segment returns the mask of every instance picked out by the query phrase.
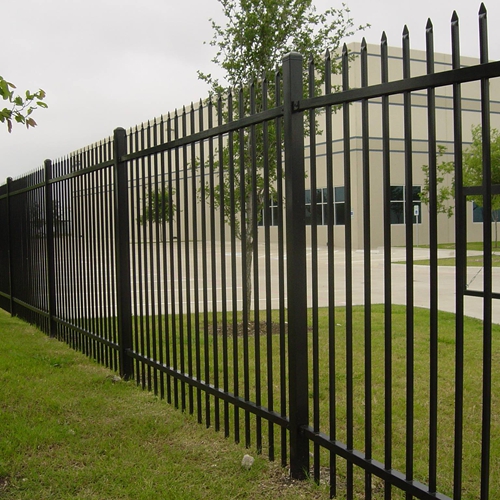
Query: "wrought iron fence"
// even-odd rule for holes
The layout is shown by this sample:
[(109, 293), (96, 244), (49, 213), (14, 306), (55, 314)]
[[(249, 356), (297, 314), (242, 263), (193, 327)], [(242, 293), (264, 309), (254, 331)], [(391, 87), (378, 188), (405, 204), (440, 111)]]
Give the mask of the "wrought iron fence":
[[(404, 30), (400, 78), (389, 78), (391, 59), (385, 36), (377, 53), (378, 83), (369, 83), (369, 51), (363, 41), (359, 57), (361, 81), (353, 89), (347, 47), (343, 54), (342, 92), (333, 93), (328, 56), (323, 96), (314, 95), (315, 61), (309, 61), (305, 86), (302, 56), (290, 53), (276, 77), (129, 130), (117, 129), (112, 137), (0, 187), (0, 306), (149, 389), (206, 424), (289, 465), (292, 477), (329, 481), (332, 495), (393, 498), (405, 491), (408, 498), (486, 498), (500, 494), (496, 442), (499, 382), (494, 374), (498, 350), (493, 323), (495, 293), (492, 268), (491, 224), (483, 223), (484, 277), (481, 289), (467, 288), (466, 243), (466, 195), (482, 194), (486, 212), (500, 188), (491, 184), (490, 129), (499, 103), (490, 97), (489, 84), (500, 76), (500, 62), (488, 62), (485, 7), (480, 8), (481, 59), (477, 65), (461, 67), (457, 16), (453, 15), (451, 68), (435, 73), (432, 25), (427, 26), (426, 72), (413, 77), (408, 31)], [(455, 220), (456, 262), (451, 289), (443, 290), (437, 259), (440, 225), (437, 207), (437, 154), (441, 119), (451, 122), (451, 154), (455, 164)], [(428, 309), (423, 327), (416, 294), (415, 242), (423, 207), (415, 196), (415, 154), (421, 152), (414, 136), (415, 102), (424, 102), (425, 153), (430, 179), (428, 220), (423, 237), (429, 242)], [(478, 83), (477, 114), (483, 129), (483, 186), (464, 187), (462, 177), (464, 84)], [(481, 395), (471, 395), (466, 322), (468, 296), (481, 300), (482, 325)], [(455, 294), (454, 337), (449, 341), (440, 337), (444, 294)], [(404, 235), (403, 265), (393, 263), (392, 253), (397, 230)], [(468, 424), (470, 406), (482, 407), (473, 430)], [(383, 238), (378, 261), (372, 253), (376, 238)], [(473, 452), (464, 451), (464, 440), (477, 440)], [(360, 137), (352, 133), (354, 120), (360, 123)], [(377, 197), (381, 217), (374, 216)]]

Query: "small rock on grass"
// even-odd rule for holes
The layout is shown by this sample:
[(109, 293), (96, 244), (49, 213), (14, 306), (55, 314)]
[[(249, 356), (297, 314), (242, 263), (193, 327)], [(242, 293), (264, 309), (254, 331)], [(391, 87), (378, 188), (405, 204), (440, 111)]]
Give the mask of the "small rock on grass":
[(255, 460), (253, 457), (247, 454), (245, 454), (243, 458), (241, 463), (242, 467), (248, 470), (251, 468)]

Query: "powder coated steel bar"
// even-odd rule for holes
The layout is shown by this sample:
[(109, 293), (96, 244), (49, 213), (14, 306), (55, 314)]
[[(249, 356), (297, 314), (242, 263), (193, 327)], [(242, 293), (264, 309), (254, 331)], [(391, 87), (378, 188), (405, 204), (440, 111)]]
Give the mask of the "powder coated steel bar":
[[(410, 92), (404, 92), (404, 114), (405, 196), (405, 223), (406, 245), (406, 302), (407, 306), (406, 313), (406, 477), (408, 481), (413, 481), (414, 477), (414, 290), (413, 285), (414, 277), (413, 224), (413, 163), (412, 140), (412, 120), (411, 97)], [(408, 30), (406, 26), (403, 32), (403, 74), (404, 78), (410, 79), (410, 43)], [(408, 492), (407, 498), (411, 497)]]
[[(283, 173), (283, 154), (281, 141), (277, 141), (276, 155), (277, 175), (277, 196), (279, 205), (278, 210), (278, 275), (279, 297), (279, 344), (280, 392), (280, 413), (284, 418), (287, 414), (287, 375), (286, 371), (287, 367), (286, 350), (285, 323), (286, 316), (285, 297), (285, 254), (284, 213), (283, 202), (284, 196)], [(287, 465), (288, 449), (288, 434), (282, 426), (281, 431), (281, 463), (283, 467)], [(276, 106), (280, 107), (282, 100), (282, 96), (280, 90), (282, 83), (282, 75), (276, 71), (275, 80), (275, 100)], [(275, 121), (276, 133), (276, 137), (282, 137), (283, 128), (281, 118), (277, 117)]]
[(305, 190), (304, 159), (304, 126), (302, 113), (293, 113), (293, 105), (303, 96), (302, 81), (302, 56), (296, 53), (291, 53), (283, 60), (283, 77), (285, 120), (284, 130), (285, 148), (286, 217), (288, 309), (289, 405), (290, 429), (290, 473), (293, 478), (306, 478), (309, 470), (309, 451), (308, 441), (301, 432), (301, 427), (308, 424), (308, 377), (304, 376), (308, 371), (306, 271), (305, 209), (304, 194)]
[[(244, 397), (246, 401), (250, 401), (249, 356), (249, 340), (248, 335), (249, 311), (250, 305), (247, 300), (249, 284), (247, 280), (248, 273), (247, 239), (247, 231), (246, 208), (248, 202), (246, 198), (246, 185), (245, 146), (246, 140), (244, 129), (240, 128), (238, 136), (239, 156), (238, 160), (239, 164), (239, 174), (240, 212), (241, 252), (242, 294), (244, 298), (242, 308), (243, 352), (243, 373)], [(245, 411), (245, 446), (249, 447), (251, 443), (250, 422), (250, 414)], [(245, 114), (244, 89), (240, 88), (239, 92), (238, 109), (238, 115), (240, 120)]]
[[(310, 202), (311, 248), (311, 271), (312, 309), (311, 313), (312, 317), (312, 377), (313, 399), (313, 427), (318, 433), (320, 429), (320, 398), (319, 347), (318, 324), (318, 245), (317, 241), (318, 237), (317, 196), (317, 180), (316, 117), (316, 110), (309, 110), (308, 123), (310, 133), (309, 142), (309, 153)], [(308, 66), (308, 93), (309, 97), (315, 97), (315, 84), (316, 70), (313, 57), (311, 57)], [(313, 457), (314, 463), (313, 467), (314, 481), (319, 485), (320, 479), (320, 446), (315, 443), (314, 448)]]
[[(266, 360), (267, 370), (266, 374), (267, 378), (267, 406), (270, 411), (274, 411), (274, 397), (273, 370), (274, 364), (273, 355), (273, 328), (272, 305), (271, 299), (272, 295), (271, 270), (271, 240), (270, 227), (273, 222), (271, 210), (271, 200), (275, 201), (275, 196), (270, 196), (270, 159), (269, 150), (270, 146), (269, 133), (269, 124), (267, 121), (262, 124), (263, 130), (263, 167), (264, 189), (264, 208), (263, 213), (265, 256), (265, 280), (266, 300), (265, 304), (266, 318)], [(275, 451), (274, 424), (268, 422), (268, 452), (270, 461), (274, 461)], [(265, 112), (268, 108), (269, 90), (267, 75), (264, 75), (262, 85), (262, 108)]]
[[(232, 353), (233, 373), (233, 392), (236, 397), (239, 397), (239, 381), (240, 377), (239, 373), (238, 338), (238, 308), (237, 285), (237, 268), (236, 261), (233, 257), (231, 260), (231, 282), (233, 283), (231, 299), (232, 311), (232, 335), (233, 349)], [(229, 190), (230, 220), (231, 231), (230, 240), (231, 255), (236, 255), (236, 221), (236, 212), (235, 208), (237, 200), (235, 192), (236, 186), (235, 159), (235, 142), (236, 136), (234, 132), (228, 132)], [(234, 438), (237, 444), (240, 440), (239, 408), (234, 408)], [(228, 98), (228, 121), (232, 121), (234, 116), (233, 101), (233, 95), (230, 91)]]
[(45, 179), (45, 213), (46, 235), (46, 274), (48, 293), (49, 335), (52, 337), (56, 336), (56, 327), (54, 320), (56, 304), (55, 289), (55, 259), (54, 255), (55, 251), (54, 244), (54, 210), (55, 208), (53, 196), (53, 187), (48, 182), (52, 176), (52, 161), (46, 160), (44, 165)]
[[(382, 96), (382, 103), (383, 181), (383, 210), (384, 218), (383, 222), (384, 240), (384, 394), (385, 398), (384, 407), (384, 465), (387, 470), (392, 469), (393, 444), (393, 430), (392, 417), (393, 399), (392, 354), (393, 350), (392, 341), (392, 275), (391, 252), (392, 243), (391, 232), (391, 168), (389, 96)], [(388, 80), (389, 68), (387, 38), (384, 31), (381, 40), (381, 82), (385, 84)], [(384, 487), (384, 498), (388, 500), (392, 499), (392, 484), (386, 480)]]
[[(490, 471), (491, 430), (492, 394), (492, 262), (492, 226), (490, 222), (490, 215), (492, 210), (491, 187), (492, 182), (491, 147), (491, 119), (489, 79), (481, 78), (481, 112), (482, 164), (483, 210), (486, 215), (483, 219), (483, 260), (484, 272), (483, 285), (484, 289), (483, 308), (483, 380), (481, 460), (481, 500), (489, 500)], [(481, 5), (479, 16), (480, 63), (488, 65), (487, 13), (483, 3)]]
[[(372, 284), (371, 269), (371, 204), (370, 187), (371, 179), (370, 172), (369, 115), (368, 100), (363, 100), (361, 104), (362, 134), (362, 151), (363, 201), (363, 239), (364, 261), (364, 335), (365, 361), (364, 365), (365, 377), (365, 416), (364, 420), (365, 448), (366, 459), (372, 459), (372, 351), (371, 288)], [(361, 45), (361, 87), (368, 87), (368, 67), (366, 42), (364, 38)], [(371, 499), (372, 487), (372, 481), (371, 474), (366, 470), (365, 475), (365, 496), (367, 500)]]
[[(352, 295), (353, 284), (352, 269), (352, 238), (351, 199), (352, 171), (351, 166), (350, 111), (349, 106), (343, 106), (343, 147), (344, 159), (343, 163), (344, 179), (345, 205), (345, 271), (346, 303), (346, 397), (346, 429), (347, 445), (353, 449), (354, 433), (353, 362), (353, 330), (352, 307), (353, 302)], [(342, 88), (345, 92), (349, 87), (349, 56), (347, 47), (344, 43), (342, 55)], [(347, 476), (346, 481), (348, 489), (352, 489), (353, 481), (353, 465), (347, 462)]]
[(128, 190), (127, 165), (117, 160), (126, 153), (126, 135), (124, 129), (115, 129), (114, 156), (115, 160), (114, 169), (115, 188), (114, 209), (116, 226), (115, 245), (117, 269), (116, 273), (117, 285), (117, 315), (120, 350), (119, 354), (120, 374), (125, 379), (133, 377), (134, 372), (132, 358), (128, 355), (127, 351), (132, 349), (131, 301), (129, 235), (128, 214), (129, 210), (128, 203)]
[[(427, 110), (429, 149), (428, 153), (429, 171), (429, 229), (430, 263), (430, 322), (429, 326), (430, 338), (430, 363), (429, 370), (430, 374), (429, 393), (429, 491), (433, 492), (437, 491), (437, 465), (438, 431), (438, 251), (437, 188), (437, 147), (436, 124), (436, 103), (435, 88), (430, 88), (427, 93)], [(432, 23), (429, 19), (426, 28), (426, 48), (427, 74), (434, 74), (434, 40)]]
[[(210, 259), (212, 291), (211, 301), (212, 303), (211, 323), (212, 347), (212, 359), (213, 385), (219, 388), (219, 365), (218, 342), (218, 326), (217, 287), (213, 285), (217, 280), (217, 264), (215, 240), (216, 240), (215, 210), (209, 210), (209, 216), (210, 238)], [(208, 139), (209, 161), (209, 182), (210, 206), (215, 207), (215, 166), (213, 137)], [(217, 431), (220, 430), (220, 402), (218, 398), (214, 399), (214, 426)], [(214, 107), (211, 98), (208, 104), (208, 128), (213, 129), (213, 115)]]

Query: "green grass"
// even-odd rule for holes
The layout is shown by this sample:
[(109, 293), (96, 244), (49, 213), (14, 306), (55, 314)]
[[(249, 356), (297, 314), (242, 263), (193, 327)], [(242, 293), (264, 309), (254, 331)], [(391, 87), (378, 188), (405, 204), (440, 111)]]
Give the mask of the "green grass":
[[(287, 472), (251, 450), (246, 449), (196, 423), (192, 417), (173, 408), (150, 393), (141, 390), (132, 382), (116, 381), (112, 373), (61, 343), (47, 337), (32, 327), (0, 311), (0, 430), (0, 497), (5, 500), (90, 499), (151, 499), (262, 498), (266, 499), (329, 498), (324, 489), (308, 482), (292, 485), (287, 479)], [(257, 458), (250, 472), (241, 468), (241, 459), (246, 452)]]
[[(483, 242), (479, 241), (481, 242), (467, 242), (466, 247), (467, 250), (474, 251), (483, 251)], [(455, 243), (442, 243), (437, 245), (438, 250), (439, 249), (446, 249), (455, 250)], [(420, 245), (419, 248), (429, 248), (429, 245)], [(495, 243), (493, 240), (492, 245), (492, 246), (495, 251)]]
[[(467, 256), (467, 267), (483, 267), (483, 255), (477, 255), (475, 256)], [(438, 266), (456, 266), (456, 258), (442, 258), (437, 260)], [(495, 253), (492, 257), (492, 267), (500, 267), (500, 255), (495, 255)], [(414, 263), (416, 265), (430, 265), (430, 259), (423, 259), (421, 260), (415, 260)], [(405, 262), (396, 262), (402, 264)]]
[[(482, 255), (467, 256), (467, 267), (483, 267), (483, 259)], [(467, 242), (467, 251), (474, 251), (483, 252), (483, 242)], [(438, 266), (456, 266), (456, 261), (454, 257), (444, 258), (438, 259)], [(496, 252), (500, 252), (500, 248), (495, 248), (495, 241), (493, 244), (492, 267), (500, 267), (500, 255), (496, 255)], [(437, 245), (438, 249), (444, 249), (455, 250), (455, 243), (443, 243)], [(422, 259), (420, 260), (415, 260), (414, 265), (430, 265), (430, 259)], [(429, 248), (429, 245), (420, 245), (419, 248)], [(395, 264), (404, 264), (404, 261), (399, 261)]]
[[(111, 373), (23, 324), (0, 314), (2, 346), (0, 363), (10, 368), (0, 376), (9, 406), (3, 402), (0, 425), (10, 431), (0, 437), (0, 478), (5, 478), (7, 498), (206, 498), (301, 498), (326, 498), (326, 492), (308, 483), (294, 488), (290, 497), (279, 497), (284, 474), (281, 469), (258, 456), (257, 467), (248, 473), (238, 466), (245, 451), (195, 423), (192, 417), (175, 410), (147, 392), (141, 392), (131, 383), (112, 383)], [(214, 319), (220, 325), (222, 316), (209, 314), (201, 320), (201, 334), (197, 337), (192, 316), (192, 332), (187, 331), (188, 318), (170, 317), (166, 322), (171, 337), (159, 339), (159, 325), (165, 333), (165, 317), (148, 318), (149, 332), (144, 328), (145, 318), (138, 319), (137, 345), (161, 355), (172, 366), (174, 352), (178, 370), (182, 359), (186, 372), (189, 362), (188, 344), (193, 345), (193, 370), (198, 356), (202, 380), (208, 371), (211, 384), (218, 378), (219, 388), (227, 382), (231, 392), (237, 365), (239, 374), (236, 384), (241, 395), (248, 391), (250, 399), (255, 401), (257, 381), (262, 385), (264, 394), (269, 383), (273, 386), (273, 408), (280, 409), (280, 369), (287, 370), (286, 343), (282, 367), (278, 356), (282, 347), (279, 334), (243, 337), (231, 335), (232, 322), (229, 316), (227, 335), (213, 332)], [(317, 317), (308, 319), (318, 325), (317, 338), (309, 331), (309, 366), (318, 365), (320, 403), (317, 416), (310, 404), (311, 423), (316, 415), (322, 432), (329, 434), (331, 411), (329, 393), (334, 381), (336, 440), (347, 442), (346, 410), (348, 338), (345, 307), (333, 310), (319, 309)], [(483, 322), (465, 317), (463, 498), (479, 498), (482, 404)], [(455, 393), (455, 315), (438, 313), (438, 490), (450, 496), (453, 490), (453, 464)], [(430, 356), (429, 311), (416, 309), (412, 342), (414, 349), (414, 470), (417, 481), (428, 482)], [(405, 472), (407, 345), (405, 307), (392, 306), (392, 440), (393, 468)], [(374, 459), (384, 461), (385, 405), (384, 307), (374, 305), (368, 319), (371, 329), (372, 450)], [(354, 307), (352, 328), (353, 444), (356, 450), (365, 451), (365, 313), (362, 307)], [(491, 498), (500, 498), (500, 327), (493, 324), (491, 455)], [(204, 395), (198, 408), (196, 390), (192, 410), (214, 419), (215, 402), (211, 396), (208, 411)], [(346, 469), (344, 461), (338, 458), (339, 497), (344, 498)], [(363, 472), (356, 470), (357, 498), (363, 498)], [(269, 444), (267, 424), (263, 424), (263, 448), (265, 454)], [(178, 399), (188, 395), (188, 386), (177, 383)], [(374, 498), (383, 498), (380, 482), (374, 479)], [(230, 434), (234, 435), (234, 408), (229, 407)], [(249, 421), (253, 444), (257, 422), (254, 416)], [(321, 466), (329, 467), (327, 453), (322, 451)], [(220, 404), (220, 421), (224, 421), (224, 404)], [(311, 348), (315, 340), (319, 349), (316, 357)], [(335, 372), (330, 372), (330, 359), (335, 358)], [(246, 377), (242, 370), (246, 359), (249, 367)], [(311, 399), (314, 391), (311, 374), (309, 381)], [(209, 334), (202, 333), (206, 321)], [(161, 375), (146, 368), (155, 378)], [(158, 335), (152, 338), (153, 324)], [(276, 458), (281, 453), (276, 442)], [(267, 395), (261, 403), (268, 406)], [(245, 419), (240, 411), (241, 426)], [(404, 497), (395, 492), (393, 498)]]
[[(198, 346), (202, 379), (209, 371), (211, 384), (218, 377), (219, 388), (223, 386), (226, 366), (228, 386), (232, 392), (236, 364), (239, 369), (237, 387), (241, 396), (247, 391), (251, 400), (255, 402), (257, 381), (263, 388), (263, 404), (267, 406), (266, 388), (270, 383), (274, 389), (272, 400), (275, 408), (280, 408), (280, 338), (278, 334), (250, 336), (246, 342), (242, 336), (232, 337), (232, 322), (229, 316), (227, 337), (221, 334), (196, 337), (194, 329), (190, 341), (193, 346)], [(335, 308), (333, 319), (334, 333), (330, 328), (329, 309), (320, 309), (315, 320), (318, 325), (318, 355), (313, 360), (312, 346), (309, 351), (309, 367), (318, 366), (319, 385), (317, 389), (320, 400), (318, 415), (320, 430), (329, 435), (331, 412), (329, 394), (332, 379), (335, 384), (335, 405), (336, 439), (347, 442), (346, 402), (347, 385), (346, 362), (348, 350), (345, 308)], [(464, 407), (465, 423), (464, 429), (463, 472), (464, 498), (477, 498), (479, 494), (482, 406), (483, 325), (481, 321), (465, 317)], [(453, 491), (453, 462), (455, 403), (455, 315), (440, 311), (438, 318), (438, 489), (451, 497)], [(412, 342), (415, 352), (414, 367), (415, 421), (413, 438), (415, 449), (414, 473), (417, 480), (427, 483), (428, 474), (430, 375), (430, 356), (429, 311), (416, 309)], [(406, 385), (407, 363), (406, 308), (401, 306), (392, 306), (392, 443), (393, 467), (404, 473), (406, 465)], [(372, 439), (373, 457), (380, 462), (384, 462), (385, 386), (384, 310), (382, 306), (373, 306), (369, 321), (371, 325), (372, 399)], [(354, 307), (353, 312), (352, 362), (353, 398), (353, 447), (361, 451), (365, 451), (365, 314), (362, 307)], [(493, 355), (492, 393), (491, 498), (500, 498), (500, 326), (493, 325)], [(182, 355), (186, 366), (189, 355), (188, 344), (189, 334), (186, 330), (187, 317), (183, 318), (183, 340), (179, 337), (180, 322), (178, 317), (168, 319), (170, 333), (176, 331), (176, 350), (171, 339), (169, 343), (170, 357), (175, 350), (178, 368)], [(345, 462), (339, 459), (337, 471), (340, 491), (346, 474)], [(314, 390), (310, 373), (310, 422), (315, 418), (312, 401)], [(335, 373), (330, 373), (330, 358), (333, 354), (335, 361)], [(328, 457), (326, 451), (322, 455), (322, 466), (328, 467)], [(268, 377), (267, 367), (272, 363), (272, 381)], [(248, 359), (248, 373), (245, 377), (242, 368)], [(362, 489), (363, 475), (359, 470), (357, 476)], [(213, 316), (208, 313), (209, 331), (214, 330), (210, 320)], [(313, 345), (313, 333), (309, 332), (309, 346)], [(210, 414), (213, 422), (214, 408), (212, 403)], [(230, 407), (229, 418), (232, 423), (233, 411)], [(218, 358), (218, 367), (214, 369), (214, 359)], [(255, 430), (255, 422), (252, 418), (251, 431)], [(264, 433), (264, 450), (268, 443)], [(216, 319), (220, 326), (221, 318), (219, 314)], [(273, 321), (279, 320), (275, 311)], [(284, 353), (286, 371), (286, 343)], [(279, 442), (275, 453), (279, 455)], [(196, 400), (193, 409), (196, 415)]]

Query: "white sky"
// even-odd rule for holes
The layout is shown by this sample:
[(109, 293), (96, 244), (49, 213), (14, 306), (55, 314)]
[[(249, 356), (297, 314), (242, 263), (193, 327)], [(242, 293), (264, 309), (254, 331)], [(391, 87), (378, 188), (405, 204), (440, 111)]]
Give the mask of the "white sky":
[[(57, 159), (75, 150), (111, 135), (115, 127), (130, 127), (207, 96), (207, 85), (197, 79), (197, 70), (216, 73), (216, 69), (210, 61), (215, 50), (204, 42), (212, 39), (210, 16), (222, 23), (221, 9), (218, 0), (0, 0), (3, 44), (1, 58), (0, 75), (16, 84), (19, 91), (45, 89), (49, 109), (36, 111), (34, 115), (39, 127), (28, 130), (17, 124), (11, 134), (0, 127), (0, 185), (10, 176), (16, 177), (40, 166), (46, 158)], [(364, 35), (368, 43), (379, 43), (382, 31), (386, 32), (390, 45), (401, 47), (401, 35), (404, 25), (408, 25), (412, 48), (425, 49), (425, 27), (429, 16), (434, 24), (436, 51), (450, 53), (450, 18), (455, 9), (460, 19), (462, 55), (478, 56), (478, 11), (481, 3), (471, 0), (346, 0), (356, 25), (370, 23), (373, 27), (352, 39), (359, 42)], [(500, 60), (500, 2), (496, 0), (486, 2), (490, 35), (490, 60)], [(337, 0), (313, 0), (319, 11), (340, 4)]]

